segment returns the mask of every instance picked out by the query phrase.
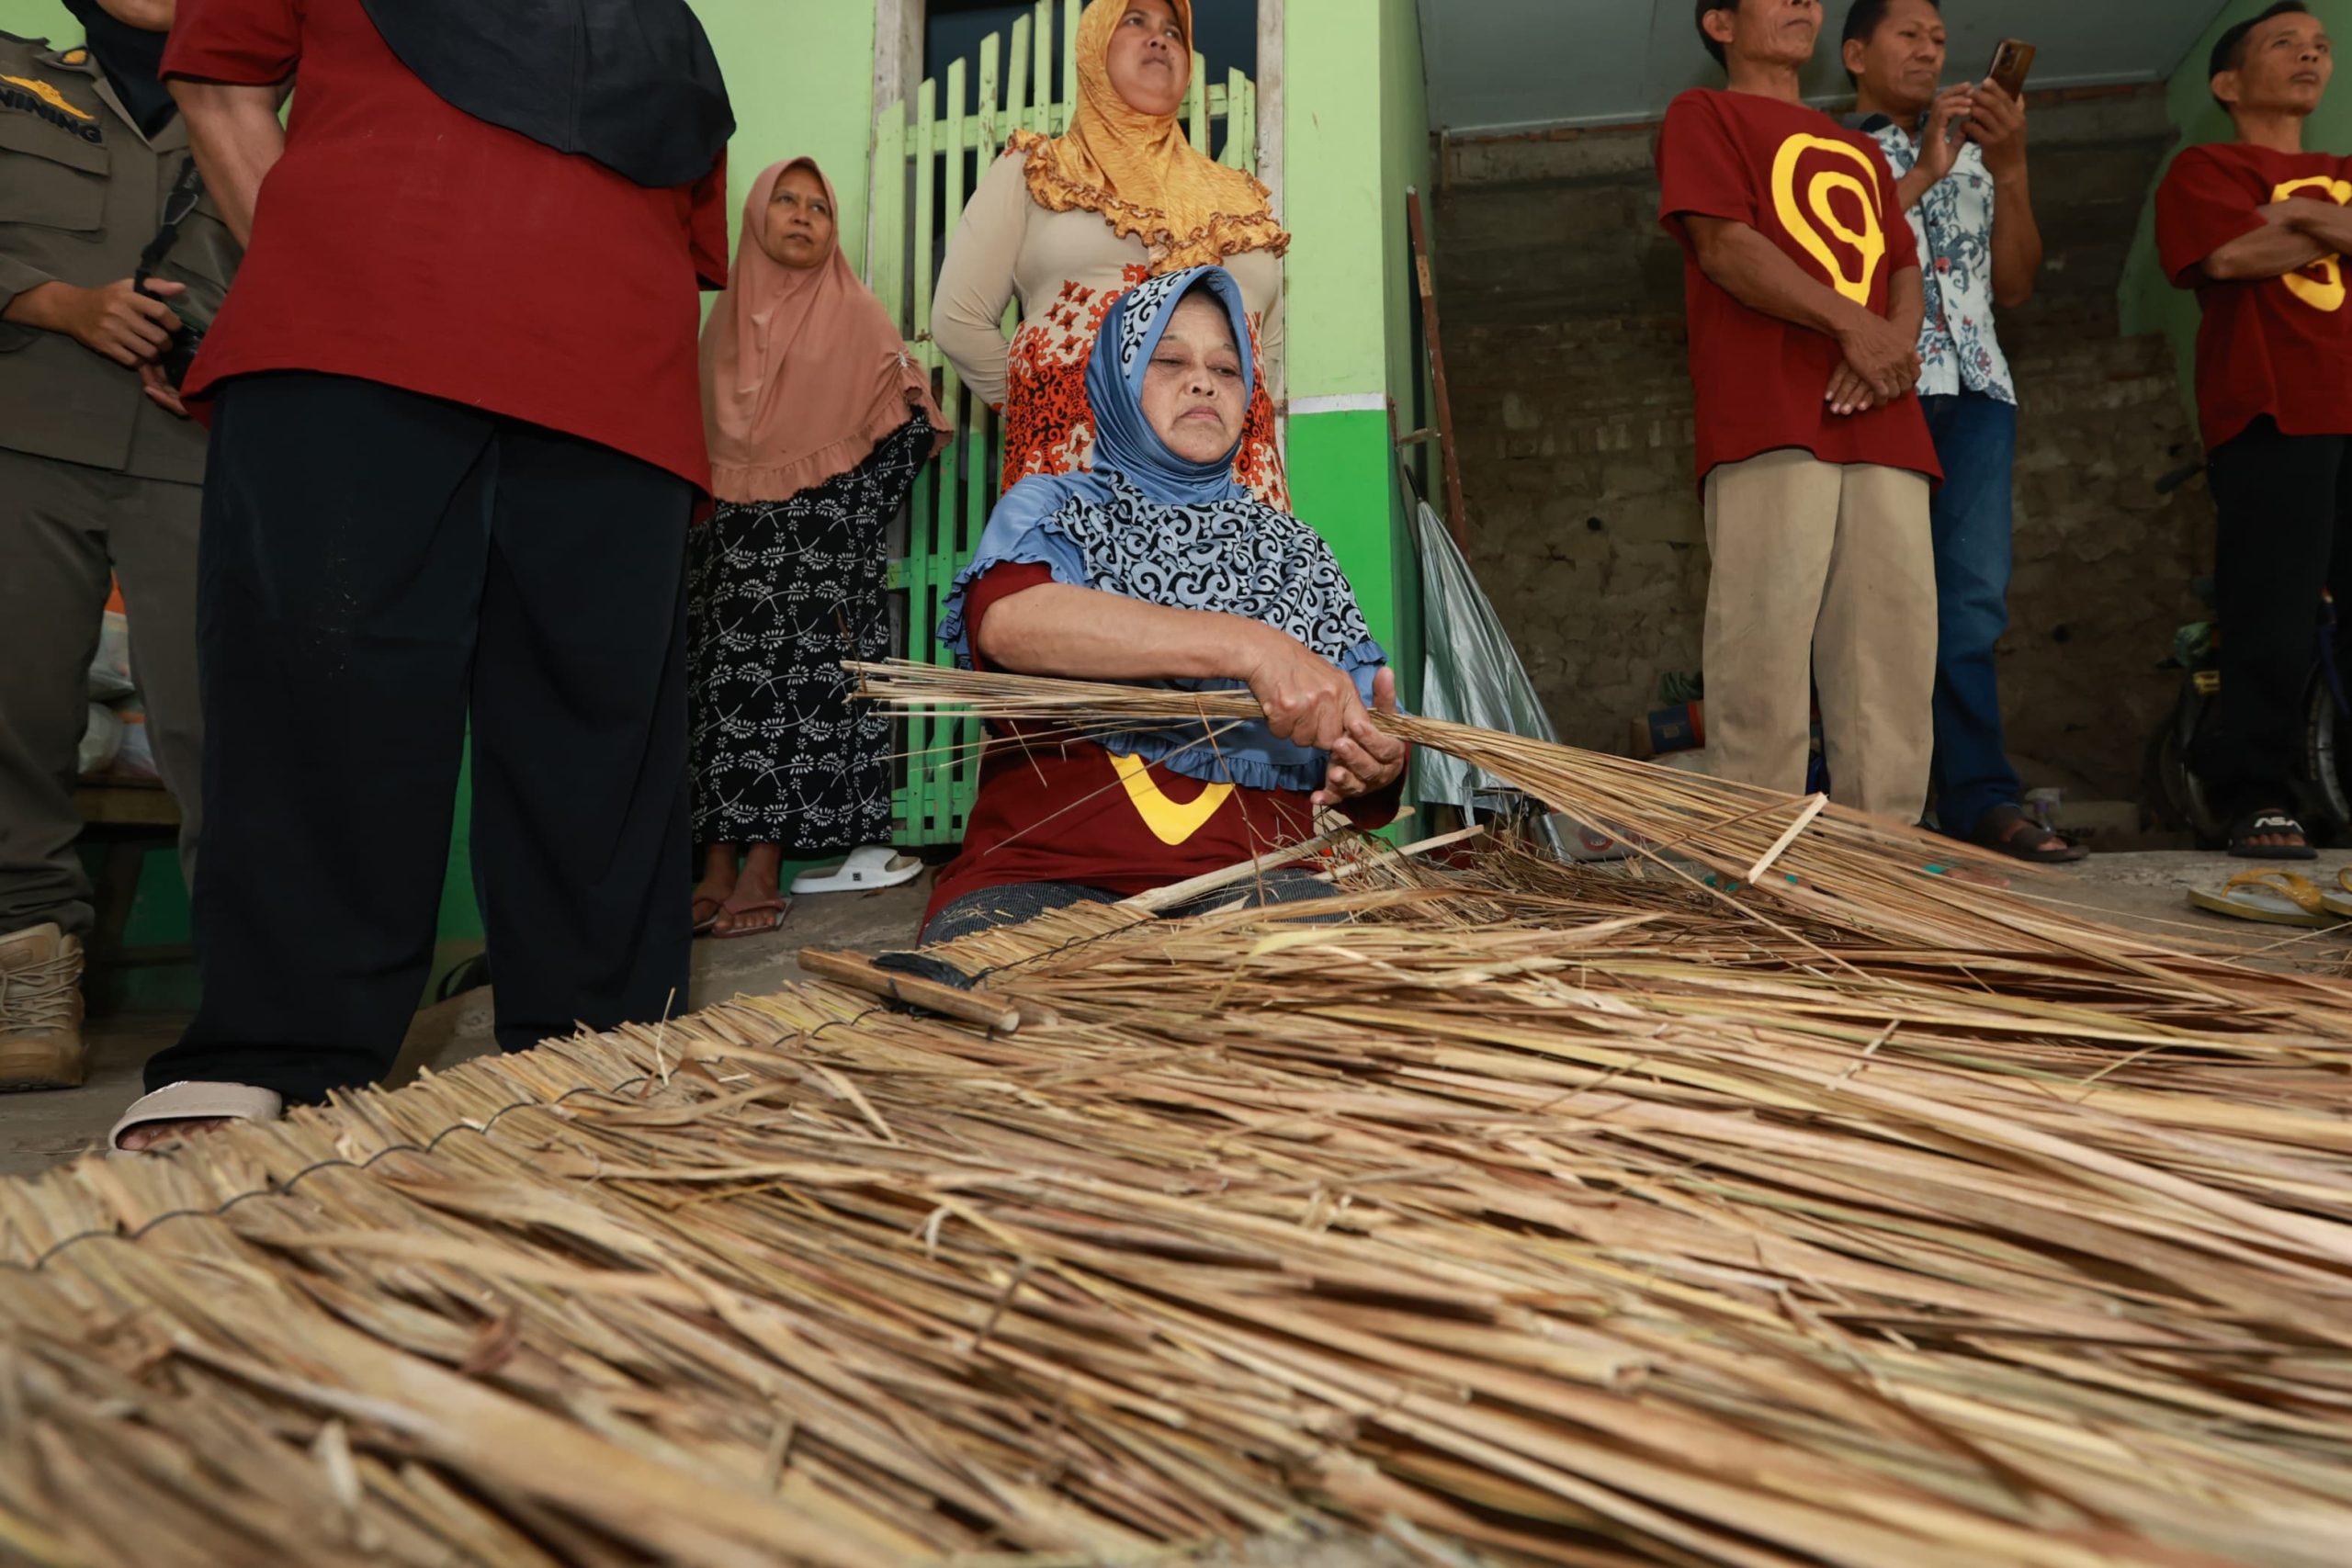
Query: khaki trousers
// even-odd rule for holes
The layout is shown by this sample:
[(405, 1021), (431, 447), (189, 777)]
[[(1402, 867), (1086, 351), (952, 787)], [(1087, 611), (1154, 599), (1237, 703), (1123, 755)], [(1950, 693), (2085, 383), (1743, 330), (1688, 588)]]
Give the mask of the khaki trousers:
[(1705, 716), (1711, 771), (1717, 776), (1796, 794), (1805, 785), (1812, 687), (1818, 689), (1834, 800), (1912, 825), (1925, 808), (1933, 744), (1932, 701), (1937, 649), (1937, 610), (1928, 479), (1917, 473), (1883, 467), (1831, 465), (1791, 448), (1714, 468), (1704, 482), (1705, 522), (1712, 566), (1704, 636)]
[(184, 874), (192, 878), (200, 821), (201, 734), (195, 649), (197, 552), (201, 486), (140, 478), (0, 448), (0, 935), (53, 920), (74, 934), (86, 934), (92, 926), (91, 887), (74, 847), (82, 827), (73, 796), (79, 743), (88, 717), (87, 671), (97, 648), (110, 574), (119, 574), (132, 639), (131, 664), (159, 770), (182, 813), (181, 854)]

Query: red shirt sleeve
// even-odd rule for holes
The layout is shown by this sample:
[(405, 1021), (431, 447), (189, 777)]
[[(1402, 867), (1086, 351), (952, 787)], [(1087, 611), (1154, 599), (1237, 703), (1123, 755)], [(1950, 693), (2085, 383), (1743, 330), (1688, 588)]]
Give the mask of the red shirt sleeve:
[(706, 290), (724, 290), (729, 280), (729, 224), (727, 207), (727, 160), (723, 151), (713, 169), (691, 188), (688, 222), (690, 240), (697, 277)]
[(293, 73), (300, 54), (300, 0), (180, 0), (165, 46), (161, 75), (245, 85), (262, 85), (282, 82)]
[(1706, 94), (1694, 90), (1675, 99), (1661, 128), (1657, 161), (1661, 187), (1660, 223), (1687, 249), (1690, 243), (1682, 219), (1694, 215), (1756, 225), (1758, 199), (1749, 171), (1729, 128)]
[(2205, 281), (2199, 270), (2203, 263), (2222, 245), (2265, 226), (2253, 193), (2233, 177), (2222, 160), (2205, 147), (2185, 149), (2174, 161), (2158, 189), (2155, 205), (2157, 246), (2165, 274), (2179, 288), (2194, 288)]
[(988, 668), (979, 650), (980, 627), (986, 613), (997, 603), (1011, 595), (1054, 581), (1051, 569), (1041, 563), (1009, 563), (990, 568), (967, 589), (964, 616), (973, 669), (984, 671)]

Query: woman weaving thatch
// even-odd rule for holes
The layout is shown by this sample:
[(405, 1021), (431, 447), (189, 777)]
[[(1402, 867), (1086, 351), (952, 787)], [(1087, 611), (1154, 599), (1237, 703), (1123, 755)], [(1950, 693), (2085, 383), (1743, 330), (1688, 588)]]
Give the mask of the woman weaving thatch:
[[(1373, 728), (1366, 706), (1395, 712), (1395, 679), (1329, 546), (1302, 522), (1252, 498), (1230, 468), (1255, 384), (1241, 290), (1225, 268), (1206, 265), (1154, 278), (1124, 295), (1104, 320), (1085, 379), (1097, 437), (1092, 472), (1024, 479), (1003, 496), (950, 601), (939, 636), (968, 668), (1253, 692), (1268, 716), (1243, 727), (1171, 726), (1084, 739), (1012, 726), (991, 739), (960, 856), (942, 872), (926, 924), (925, 940), (941, 941), (1078, 902), (1107, 902), (1232, 864), (1313, 835), (1316, 809), (1333, 806), (1366, 828), (1390, 820), (1401, 792), (1408, 749)], [(1257, 896), (1267, 902), (1322, 893), (1323, 886), (1295, 871), (1261, 877)]]

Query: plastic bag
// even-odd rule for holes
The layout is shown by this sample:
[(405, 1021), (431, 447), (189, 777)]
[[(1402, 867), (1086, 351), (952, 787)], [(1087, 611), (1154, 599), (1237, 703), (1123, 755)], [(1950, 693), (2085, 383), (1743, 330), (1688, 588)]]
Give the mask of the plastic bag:
[(123, 726), (122, 740), (111, 771), (114, 776), (154, 780), (160, 777), (150, 739), (146, 716), (142, 708), (134, 703), (119, 704), (114, 711)]
[[(1425, 659), (1421, 708), (1430, 716), (1555, 743), (1559, 739), (1510, 638), (1441, 519), (1426, 502), (1416, 500), (1416, 528), (1421, 566)], [(1527, 808), (1525, 798), (1501, 780), (1452, 757), (1424, 748), (1414, 759), (1415, 791), (1419, 799), (1509, 815)], [(1558, 858), (1576, 861), (1615, 860), (1627, 852), (1610, 837), (1561, 813), (1538, 818), (1534, 829)]]
[(119, 609), (108, 608), (103, 616), (99, 645), (87, 674), (87, 692), (93, 703), (112, 703), (133, 696), (135, 688), (130, 668), (130, 635), (125, 615)]
[(87, 724), (81, 740), (77, 761), (79, 775), (86, 778), (105, 772), (116, 762), (123, 746), (126, 727), (122, 720), (112, 709), (94, 703), (89, 706)]

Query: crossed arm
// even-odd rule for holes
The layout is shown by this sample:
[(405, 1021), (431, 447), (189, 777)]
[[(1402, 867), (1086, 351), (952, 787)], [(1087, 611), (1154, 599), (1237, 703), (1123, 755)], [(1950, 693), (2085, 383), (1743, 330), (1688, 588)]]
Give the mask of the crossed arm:
[(1915, 266), (1893, 274), (1889, 287), (1890, 315), (1883, 318), (1813, 277), (1751, 225), (1735, 220), (1686, 214), (1682, 218), (1702, 273), (1748, 308), (1833, 338), (1845, 356), (1824, 396), (1838, 413), (1858, 412), (1898, 399), (1917, 382), (1921, 369), (1916, 348), (1925, 305), (1919, 270)]
[(2215, 250), (2201, 265), (2206, 276), (2215, 281), (2261, 281), (2298, 270), (2332, 254), (2352, 252), (2352, 208), (2312, 198), (2289, 197), (2258, 209), (2265, 226), (2231, 241)]

